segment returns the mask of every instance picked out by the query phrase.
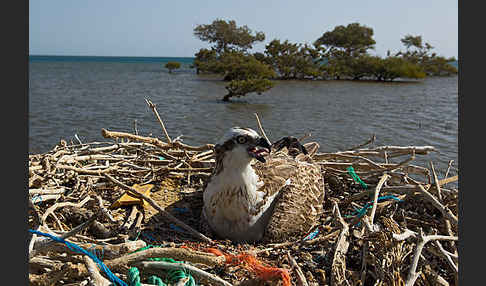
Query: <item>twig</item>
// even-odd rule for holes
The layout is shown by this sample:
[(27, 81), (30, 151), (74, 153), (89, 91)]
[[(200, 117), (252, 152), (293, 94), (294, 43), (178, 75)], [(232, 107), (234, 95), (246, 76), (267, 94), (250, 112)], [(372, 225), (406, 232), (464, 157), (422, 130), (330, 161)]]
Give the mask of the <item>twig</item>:
[(138, 135), (137, 123), (137, 119), (134, 119), (134, 131), (135, 135)]
[(145, 100), (148, 105), (152, 110), (156, 116), (161, 126), (165, 136), (166, 136), (168, 143), (171, 144), (172, 142), (171, 138), (170, 138), (163, 122), (159, 115), (157, 110), (156, 108), (156, 104), (152, 103), (150, 100), (146, 99)]
[(338, 218), (342, 226), (342, 229), (335, 247), (334, 255), (331, 268), (331, 285), (342, 285), (343, 282), (346, 281), (346, 265), (345, 260), (349, 245), (347, 238), (349, 235), (349, 229), (348, 225), (344, 220), (340, 214), (339, 207), (336, 201), (334, 201), (334, 211)]
[(436, 240), (434, 243), (439, 249), (441, 253), (446, 259), (446, 260), (451, 268), (455, 271), (456, 274), (458, 274), (458, 268), (454, 263), (451, 256), (450, 255), (443, 247), (440, 243), (440, 242)]
[(271, 142), (265, 133), (265, 132), (262, 126), (259, 118), (257, 113), (254, 113), (255, 116), (257, 121), (258, 126), (264, 138), (269, 142)]
[(304, 274), (303, 273), (300, 267), (292, 256), (291, 257), (290, 251), (287, 251), (287, 257), (292, 267), (293, 268), (294, 268), (297, 275), (297, 284), (300, 286), (308, 286), (308, 284)]
[(136, 205), (133, 205), (131, 209), (130, 213), (127, 219), (121, 227), (121, 230), (124, 231), (128, 231), (131, 227), (135, 220), (137, 216), (138, 211), (139, 212)]
[(198, 277), (199, 279), (203, 279), (208, 281), (212, 285), (216, 285), (231, 286), (232, 284), (216, 276), (198, 268), (194, 266), (184, 263), (173, 263), (161, 261), (145, 261), (141, 262), (136, 262), (134, 265), (143, 269), (158, 270), (180, 270), (184, 271), (189, 272), (193, 275)]
[(437, 193), (439, 201), (442, 202), (442, 197), (441, 190), (438, 178), (433, 165), (432, 161), (429, 162), (433, 175), (435, 189)]
[(103, 137), (116, 139), (117, 138), (127, 138), (132, 140), (139, 141), (151, 144), (164, 150), (174, 148), (179, 148), (192, 151), (203, 151), (210, 150), (214, 148), (214, 144), (208, 144), (200, 146), (191, 146), (184, 144), (180, 142), (171, 142), (171, 144), (165, 143), (157, 138), (141, 136), (123, 132), (109, 131), (103, 128), (102, 128), (101, 132)]
[(377, 206), (378, 198), (380, 190), (386, 181), (390, 176), (389, 175), (385, 173), (381, 178), (376, 187), (375, 190), (373, 205), (370, 216), (370, 222), (372, 228), (373, 226), (374, 218)]
[(88, 196), (80, 202), (79, 203), (65, 202), (57, 203), (47, 209), (43, 216), (41, 218), (42, 223), (44, 224), (46, 219), (47, 218), (49, 214), (54, 213), (52, 212), (58, 208), (59, 208), (67, 206), (73, 206), (79, 208), (80, 208), (92, 198), (89, 196)]
[(442, 214), (442, 215), (456, 225), (458, 224), (458, 220), (451, 211), (450, 209), (443, 205), (431, 194), (425, 190), (423, 186), (420, 183), (418, 186), (422, 192), (422, 193), (426, 199), (434, 205)]
[(425, 236), (422, 231), (422, 229), (419, 229), (419, 241), (416, 247), (415, 253), (412, 262), (406, 281), (405, 286), (412, 286), (421, 273), (416, 271), (421, 253), (426, 243), (433, 240), (452, 240), (457, 241), (459, 237), (451, 236), (435, 235), (431, 235)]
[(447, 178), (451, 167), (454, 161), (455, 160), (450, 160), (448, 163), (448, 167), (444, 176), (444, 178)]
[(173, 248), (157, 247), (155, 248), (151, 248), (122, 256), (111, 260), (105, 261), (106, 266), (112, 269), (120, 271), (127, 271), (128, 266), (140, 261), (146, 260), (147, 258), (166, 257), (176, 260), (202, 264), (212, 266), (222, 265), (225, 261), (225, 256), (216, 256), (212, 254), (190, 250), (185, 248)]
[(85, 264), (88, 271), (89, 275), (92, 280), (93, 281), (91, 281), (93, 285), (107, 286), (111, 285), (111, 282), (100, 274), (97, 266), (89, 257), (85, 255), (83, 258)]
[[(93, 223), (98, 215), (99, 214), (93, 214), (87, 221), (74, 228), (70, 231), (60, 236), (60, 238), (65, 239), (66, 239), (78, 233)], [(29, 250), (29, 258), (32, 258), (48, 246), (53, 244), (56, 242), (53, 240), (49, 239), (45, 239), (43, 240), (38, 242), (33, 245), (33, 250), (31, 253)]]
[(371, 138), (365, 142), (361, 144), (351, 148), (347, 149), (348, 150), (355, 150), (363, 147), (369, 144), (372, 144), (376, 139), (376, 134), (372, 134)]
[(117, 185), (128, 191), (129, 193), (138, 198), (142, 198), (158, 211), (167, 217), (171, 221), (179, 226), (183, 228), (195, 236), (204, 241), (211, 243), (213, 242), (212, 240), (201, 233), (195, 230), (191, 227), (178, 219), (171, 214), (166, 211), (161, 207), (151, 198), (139, 192), (135, 189), (117, 180), (111, 176), (107, 174), (104, 176)]

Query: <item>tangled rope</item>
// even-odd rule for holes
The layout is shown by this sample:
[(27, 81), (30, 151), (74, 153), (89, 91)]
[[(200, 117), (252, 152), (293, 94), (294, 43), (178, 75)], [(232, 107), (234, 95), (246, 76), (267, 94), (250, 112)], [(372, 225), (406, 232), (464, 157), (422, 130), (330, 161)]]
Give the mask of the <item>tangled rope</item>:
[[(188, 278), (188, 279), (184, 286), (196, 286), (195, 281), (191, 274), (186, 272), (182, 270), (167, 270), (167, 280), (171, 283), (176, 283), (181, 279)], [(137, 267), (131, 267), (128, 272), (129, 282), (129, 286), (141, 286), (140, 277), (140, 273)], [(148, 278), (148, 283), (151, 284), (161, 286), (167, 286), (162, 279), (154, 275), (153, 275)], [(177, 261), (171, 258), (159, 258), (147, 258), (147, 260), (154, 261), (161, 261), (173, 263), (184, 263), (181, 261)], [(145, 250), (150, 248), (157, 247), (161, 247), (156, 245), (148, 245), (130, 253), (133, 253)]]
[(34, 234), (42, 236), (47, 237), (57, 242), (65, 244), (69, 249), (77, 253), (86, 255), (94, 261), (98, 266), (100, 270), (104, 271), (108, 278), (112, 282), (116, 285), (116, 284), (124, 286), (129, 286), (125, 282), (112, 273), (108, 267), (93, 253), (84, 249), (79, 246), (64, 239), (50, 234), (41, 232), (36, 230), (29, 229), (28, 231)]
[(283, 283), (283, 286), (290, 286), (291, 282), (290, 275), (287, 269), (266, 266), (260, 261), (255, 257), (247, 253), (237, 254), (239, 255), (226, 254), (217, 249), (213, 248), (208, 248), (204, 251), (220, 256), (223, 255), (226, 259), (225, 263), (232, 265), (238, 265), (242, 264), (243, 267), (252, 272), (259, 278), (266, 281), (278, 279), (281, 279)]
[[(344, 216), (347, 218), (352, 217), (356, 215), (358, 216), (358, 218), (362, 217), (370, 207), (371, 209), (373, 205), (373, 202), (369, 202), (365, 204), (365, 206), (360, 209), (355, 208), (355, 211), (350, 215), (349, 215)], [(384, 196), (378, 197), (377, 201), (380, 202), (380, 201), (392, 199), (399, 202), (401, 202), (403, 201), (399, 198), (393, 195), (386, 195), (388, 196)]]
[(345, 170), (347, 170), (351, 177), (365, 189), (369, 188), (368, 187), (368, 185), (363, 181), (361, 179), (356, 173), (353, 167), (351, 166), (350, 166)]

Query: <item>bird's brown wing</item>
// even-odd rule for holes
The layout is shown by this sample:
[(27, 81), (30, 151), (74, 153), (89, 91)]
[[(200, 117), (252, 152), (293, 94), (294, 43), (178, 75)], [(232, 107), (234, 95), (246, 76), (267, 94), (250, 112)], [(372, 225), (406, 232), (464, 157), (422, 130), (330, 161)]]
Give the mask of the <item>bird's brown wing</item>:
[(265, 204), (268, 199), (282, 190), (288, 182), (288, 179), (293, 177), (297, 174), (296, 171), (298, 164), (295, 160), (283, 152), (279, 152), (273, 153), (266, 158), (266, 162), (262, 163), (257, 161), (252, 164), (252, 166), (259, 179), (264, 184), (257, 190), (264, 193), (263, 201), (260, 204)]
[[(290, 237), (301, 237), (310, 231), (321, 215), (324, 197), (324, 183), (320, 166), (314, 163), (308, 156), (294, 159), (288, 156), (285, 165), (291, 166), (291, 170), (285, 170), (290, 173), (290, 184), (284, 186), (276, 199), (274, 210), (267, 227), (264, 239), (267, 241), (281, 241), (286, 240)], [(272, 171), (279, 175), (278, 169)]]

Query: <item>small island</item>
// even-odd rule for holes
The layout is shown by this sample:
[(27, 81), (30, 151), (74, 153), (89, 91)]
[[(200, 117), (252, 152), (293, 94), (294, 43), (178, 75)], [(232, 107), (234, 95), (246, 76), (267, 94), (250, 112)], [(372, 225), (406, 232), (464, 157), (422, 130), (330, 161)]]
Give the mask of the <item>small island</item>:
[(181, 65), (179, 62), (175, 62), (171, 61), (172, 62), (167, 62), (165, 66), (169, 71), (169, 73), (172, 73), (173, 70), (178, 69), (182, 66)]
[(228, 93), (223, 97), (223, 101), (229, 101), (231, 97), (239, 97), (254, 92), (260, 94), (272, 88), (275, 84), (274, 80), (359, 80), (392, 81), (399, 78), (421, 79), (430, 76), (450, 76), (458, 73), (457, 69), (450, 64), (455, 58), (447, 58), (437, 55), (430, 44), (424, 42), (421, 36), (407, 35), (400, 40), (406, 49), (392, 54), (389, 50), (386, 57), (371, 55), (368, 51), (373, 49), (376, 43), (373, 37), (373, 28), (356, 23), (336, 26), (332, 31), (328, 31), (314, 41), (312, 45), (297, 43), (275, 39), (265, 46), (265, 52), (249, 53), (255, 43), (265, 41), (265, 34), (261, 32), (254, 32), (246, 26), (237, 26), (234, 20), (225, 21), (217, 18), (211, 24), (199, 25), (194, 28), (194, 35), (201, 40), (212, 44), (210, 49), (202, 48), (195, 55), (194, 65), (197, 73), (209, 73), (221, 75), (223, 80), (229, 82), (226, 86)]

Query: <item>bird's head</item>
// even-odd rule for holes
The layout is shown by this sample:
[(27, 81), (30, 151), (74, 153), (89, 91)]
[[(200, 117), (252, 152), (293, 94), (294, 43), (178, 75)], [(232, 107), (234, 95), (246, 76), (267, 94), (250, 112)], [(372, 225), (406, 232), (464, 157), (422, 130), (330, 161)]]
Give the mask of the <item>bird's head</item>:
[(233, 127), (227, 132), (225, 134), (218, 144), (215, 145), (216, 157), (219, 154), (231, 154), (232, 159), (246, 163), (250, 162), (253, 157), (264, 164), (266, 161), (264, 156), (270, 153), (271, 143), (263, 137), (262, 137), (255, 131), (249, 128)]

